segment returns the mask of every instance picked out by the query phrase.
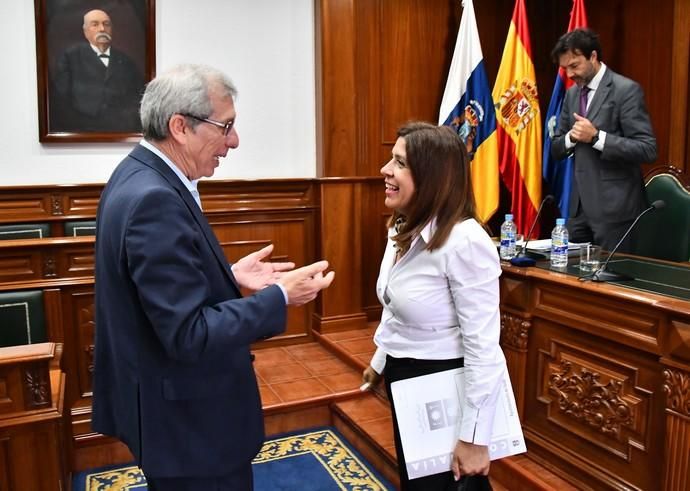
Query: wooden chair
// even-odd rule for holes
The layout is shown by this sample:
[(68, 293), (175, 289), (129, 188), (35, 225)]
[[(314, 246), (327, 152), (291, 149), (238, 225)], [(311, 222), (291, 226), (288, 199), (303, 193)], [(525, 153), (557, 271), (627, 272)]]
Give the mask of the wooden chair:
[(661, 199), (667, 205), (662, 209), (649, 213), (639, 221), (637, 233), (637, 253), (643, 256), (679, 262), (690, 261), (690, 179), (681, 170), (671, 166), (654, 167), (645, 177), (645, 182), (647, 197), (650, 203)]

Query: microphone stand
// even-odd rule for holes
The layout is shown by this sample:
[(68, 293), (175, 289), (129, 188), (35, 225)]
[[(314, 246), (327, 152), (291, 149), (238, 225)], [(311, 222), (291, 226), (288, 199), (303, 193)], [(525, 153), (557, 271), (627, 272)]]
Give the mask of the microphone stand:
[[(537, 213), (528, 233), (522, 249), (518, 255), (510, 259), (510, 263), (513, 265), (523, 267), (531, 267), (536, 264), (536, 260), (532, 257), (528, 257), (527, 246), (532, 236), (533, 231), (538, 221), (543, 208), (546, 203), (554, 199), (552, 195), (547, 195), (541, 203)], [(541, 259), (546, 259), (546, 255), (539, 253), (529, 253)]]
[(609, 254), (604, 263), (597, 271), (592, 274), (591, 281), (596, 282), (616, 282), (633, 280), (634, 278), (628, 275), (607, 270), (608, 263), (611, 259), (622, 243), (628, 236), (638, 221), (647, 213), (653, 210), (663, 208), (666, 203), (662, 200), (657, 200), (641, 213), (636, 218)]

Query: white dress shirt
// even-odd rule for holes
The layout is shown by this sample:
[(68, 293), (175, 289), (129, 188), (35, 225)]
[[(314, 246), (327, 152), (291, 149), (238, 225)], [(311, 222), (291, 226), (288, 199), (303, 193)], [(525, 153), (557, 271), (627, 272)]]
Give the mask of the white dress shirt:
[[(91, 49), (94, 51), (97, 56), (99, 56), (99, 60), (107, 67), (109, 66), (109, 59), (111, 52), (110, 47), (107, 48), (105, 52), (101, 52), (99, 48), (91, 44), (90, 45)], [(101, 53), (102, 54), (108, 55), (105, 57), (100, 57)]]
[(201, 210), (203, 210), (197, 186), (198, 184), (198, 179), (192, 180), (188, 179), (177, 166), (174, 162), (158, 148), (143, 138), (140, 143), (140, 145), (148, 149), (159, 157), (167, 164), (180, 180), (190, 193)]
[(469, 219), (455, 225), (443, 246), (431, 252), (425, 249), (435, 231), (435, 220), (425, 227), (404, 256), (395, 262), (396, 250), (391, 238), (396, 233), (391, 228), (377, 283), (377, 295), (383, 307), (382, 318), (374, 336), (377, 349), (371, 361), (371, 367), (379, 373), (383, 373), (386, 356), (432, 360), (464, 358), (465, 393), (459, 439), (480, 445), (489, 445), (501, 377), (507, 368), (505, 358), (499, 345), (500, 333), (499, 289), (500, 263), (496, 248), (486, 232), (475, 220)]

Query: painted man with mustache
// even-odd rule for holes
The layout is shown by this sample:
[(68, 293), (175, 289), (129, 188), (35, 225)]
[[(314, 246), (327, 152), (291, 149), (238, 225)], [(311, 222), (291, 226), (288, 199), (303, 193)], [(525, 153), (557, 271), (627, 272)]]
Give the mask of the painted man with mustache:
[(109, 15), (103, 10), (91, 10), (84, 15), (83, 28), (84, 35), (88, 43), (80, 43), (67, 49), (61, 56), (57, 63), (54, 87), (56, 93), (55, 104), (50, 106), (51, 130), (58, 131), (100, 132), (104, 131), (139, 132), (141, 127), (138, 115), (139, 102), (144, 88), (144, 80), (139, 70), (129, 56), (111, 46), (112, 38), (112, 23)]

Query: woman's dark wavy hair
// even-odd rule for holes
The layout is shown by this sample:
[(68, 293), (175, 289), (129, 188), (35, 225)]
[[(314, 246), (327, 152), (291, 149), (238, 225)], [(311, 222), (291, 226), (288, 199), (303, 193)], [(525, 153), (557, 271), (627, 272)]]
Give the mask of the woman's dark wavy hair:
[(405, 216), (395, 210), (387, 225), (391, 228), (400, 217), (405, 221), (393, 238), (398, 248), (404, 252), (408, 250), (412, 241), (432, 219), (436, 217), (436, 229), (426, 249), (431, 251), (440, 247), (446, 242), (454, 225), (468, 218), (476, 218), (475, 204), (470, 177), (469, 160), (465, 144), (452, 128), (445, 126), (438, 126), (423, 122), (410, 122), (399, 128), (397, 135), (405, 140), (406, 160), (416, 188)]

